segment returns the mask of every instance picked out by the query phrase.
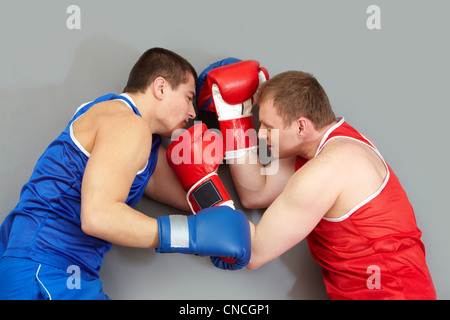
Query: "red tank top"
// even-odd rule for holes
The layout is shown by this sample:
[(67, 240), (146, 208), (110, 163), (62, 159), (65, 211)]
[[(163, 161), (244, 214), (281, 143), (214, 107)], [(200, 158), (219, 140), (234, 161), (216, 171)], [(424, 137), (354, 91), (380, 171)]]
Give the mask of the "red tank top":
[[(349, 125), (342, 118), (338, 123), (327, 131), (316, 153), (316, 157), (328, 141), (338, 138), (346, 138), (358, 141), (373, 149), (383, 161), (388, 171), (382, 186), (373, 194), (364, 200), (344, 215), (335, 219), (323, 218), (307, 238), (308, 245), (315, 260), (323, 269), (323, 276), (328, 295), (333, 299), (436, 299), (436, 292), (426, 263), (424, 246), (420, 238), (422, 234), (417, 226), (413, 209), (398, 179), (373, 144)], [(297, 158), (296, 170), (306, 163), (305, 159)]]

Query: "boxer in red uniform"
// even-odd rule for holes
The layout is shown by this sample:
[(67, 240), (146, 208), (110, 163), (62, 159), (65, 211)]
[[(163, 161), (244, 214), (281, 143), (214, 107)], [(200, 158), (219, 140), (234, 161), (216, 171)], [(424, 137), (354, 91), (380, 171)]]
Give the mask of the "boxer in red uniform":
[[(272, 164), (265, 166), (249, 161), (232, 162), (229, 167), (242, 204), (248, 208), (267, 208), (257, 226), (252, 225), (252, 252), (248, 269), (256, 269), (276, 258), (306, 238), (311, 252), (317, 263), (321, 265), (328, 295), (333, 299), (436, 299), (436, 292), (426, 263), (424, 246), (420, 238), (422, 233), (417, 227), (413, 209), (398, 179), (371, 141), (354, 129), (341, 118), (336, 118), (324, 89), (312, 75), (297, 71), (289, 71), (276, 76), (261, 85), (257, 97), (260, 123), (259, 138), (265, 140), (276, 159), (278, 167), (276, 174), (267, 174)], [(215, 74), (212, 79), (217, 89), (212, 95), (219, 118), (221, 110), (225, 110), (230, 96), (240, 94), (248, 89), (247, 81), (242, 78), (256, 80), (253, 73), (235, 72), (234, 77), (229, 77), (227, 65), (213, 70)], [(237, 153), (243, 157), (257, 157), (255, 149)]]

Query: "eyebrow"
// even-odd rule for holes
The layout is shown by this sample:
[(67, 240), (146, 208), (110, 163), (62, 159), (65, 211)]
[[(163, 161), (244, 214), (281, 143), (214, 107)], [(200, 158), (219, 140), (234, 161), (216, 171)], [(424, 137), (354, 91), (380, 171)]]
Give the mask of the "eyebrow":
[(190, 95), (191, 93), (191, 98), (194, 99), (196, 98), (196, 95), (194, 91), (189, 90)]

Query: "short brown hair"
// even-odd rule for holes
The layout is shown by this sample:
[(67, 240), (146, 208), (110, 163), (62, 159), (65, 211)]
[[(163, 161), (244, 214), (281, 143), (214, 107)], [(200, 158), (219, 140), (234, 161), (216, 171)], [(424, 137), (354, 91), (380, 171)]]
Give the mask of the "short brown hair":
[(258, 102), (260, 103), (273, 98), (273, 103), (278, 113), (282, 118), (286, 127), (299, 117), (303, 116), (311, 120), (316, 129), (320, 129), (334, 121), (336, 118), (326, 93), (315, 77), (308, 73), (297, 71), (289, 71), (279, 74), (262, 84), (258, 92)]
[(130, 72), (127, 84), (123, 91), (128, 93), (144, 92), (153, 81), (158, 77), (162, 77), (168, 81), (172, 89), (176, 89), (180, 84), (189, 82), (188, 81), (189, 74), (193, 76), (195, 81), (197, 80), (197, 74), (193, 66), (185, 59), (179, 55), (169, 50), (161, 48), (153, 48), (146, 51), (138, 60)]

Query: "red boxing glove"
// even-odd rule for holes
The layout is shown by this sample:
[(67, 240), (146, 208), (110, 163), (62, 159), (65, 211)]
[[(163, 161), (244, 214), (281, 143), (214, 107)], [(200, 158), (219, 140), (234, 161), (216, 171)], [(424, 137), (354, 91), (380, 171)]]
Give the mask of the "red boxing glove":
[(257, 136), (253, 121), (253, 117), (251, 111), (255, 103), (255, 95), (260, 85), (269, 78), (267, 70), (260, 66), (259, 62), (255, 60), (246, 60), (215, 68), (208, 73), (207, 78), (208, 87), (211, 94), (217, 116), (224, 141), (225, 151), (225, 159), (239, 158), (245, 155), (249, 150), (257, 148)]
[(187, 192), (187, 200), (191, 209), (194, 214), (203, 209), (214, 206), (227, 205), (234, 209), (234, 204), (217, 174), (217, 170), (223, 158), (221, 137), (218, 133), (207, 129), (206, 125), (202, 123), (196, 123), (182, 134), (168, 146), (166, 155), (168, 163), (177, 176), (183, 187)]

